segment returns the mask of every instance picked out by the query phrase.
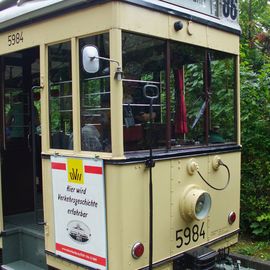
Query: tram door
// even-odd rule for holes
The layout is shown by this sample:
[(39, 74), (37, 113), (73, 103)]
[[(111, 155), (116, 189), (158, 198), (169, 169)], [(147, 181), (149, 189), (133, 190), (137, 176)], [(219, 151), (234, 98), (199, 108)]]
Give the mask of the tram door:
[[(20, 233), (27, 227), (34, 230), (43, 219), (42, 203), (41, 162), (40, 154), (41, 152), (40, 119), (40, 89), (34, 86), (40, 85), (39, 48), (29, 49), (5, 55), (1, 59), (1, 112), (2, 116), (1, 157), (2, 202), (4, 230), (3, 243), (3, 262), (6, 264), (24, 259), (20, 253), (21, 248), (17, 250), (16, 245), (16, 239), (23, 239), (20, 235), (15, 236), (11, 233), (11, 229), (18, 228), (17, 232)], [(7, 252), (10, 248), (13, 250), (11, 255)], [(33, 240), (28, 246), (34, 245), (35, 240)], [(43, 226), (39, 226), (41, 231)]]

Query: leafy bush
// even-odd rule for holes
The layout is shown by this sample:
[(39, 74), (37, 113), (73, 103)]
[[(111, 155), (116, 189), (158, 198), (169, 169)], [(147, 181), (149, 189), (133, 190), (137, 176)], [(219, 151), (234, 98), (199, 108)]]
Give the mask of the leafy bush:
[[(243, 231), (250, 233), (257, 237), (261, 238), (270, 235), (270, 224), (266, 224), (270, 215), (270, 162), (269, 158), (270, 148), (270, 94), (269, 90), (270, 80), (270, 63), (263, 64), (259, 70), (255, 70), (248, 61), (241, 62), (241, 95), (242, 119), (242, 142), (243, 146), (242, 159), (242, 179), (241, 202), (241, 226)], [(263, 225), (263, 230), (258, 229)]]
[(252, 231), (253, 234), (255, 235), (264, 237), (268, 239), (270, 238), (270, 211), (269, 213), (265, 213), (261, 215), (256, 218), (256, 222), (253, 222), (250, 227), (251, 227)]

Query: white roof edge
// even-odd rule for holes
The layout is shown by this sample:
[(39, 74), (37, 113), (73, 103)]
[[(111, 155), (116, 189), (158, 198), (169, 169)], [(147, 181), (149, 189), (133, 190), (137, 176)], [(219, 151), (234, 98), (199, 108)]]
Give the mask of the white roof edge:
[[(18, 6), (16, 5), (0, 11), (0, 32), (13, 26), (21, 24), (34, 19), (38, 19), (39, 17), (49, 15), (49, 14), (83, 4), (94, 2), (98, 2), (94, 0), (34, 0), (30, 1), (25, 1), (22, 5)], [(204, 21), (208, 21), (218, 25), (221, 25), (241, 32), (241, 29), (238, 23), (228, 21), (220, 18), (214, 17), (188, 9), (165, 2), (161, 1), (153, 0), (135, 0), (131, 1), (127, 0), (126, 2), (135, 3), (141, 5), (145, 5), (142, 3), (148, 3), (158, 7), (165, 8), (172, 15), (179, 13), (186, 14), (191, 17), (204, 19)], [(104, 2), (107, 0), (104, 0), (99, 2)], [(119, 0), (124, 2), (126, 0)]]
[(78, 5), (92, 1), (90, 0), (36, 0), (34, 1), (28, 1), (19, 6), (16, 5), (0, 11), (0, 31), (9, 27), (12, 27), (13, 25), (22, 23), (26, 21), (38, 18), (39, 16), (46, 15), (59, 10), (72, 7)]

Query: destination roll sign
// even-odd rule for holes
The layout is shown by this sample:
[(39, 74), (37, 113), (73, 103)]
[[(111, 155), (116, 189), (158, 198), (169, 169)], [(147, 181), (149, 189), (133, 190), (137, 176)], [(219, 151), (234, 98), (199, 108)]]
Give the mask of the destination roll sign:
[(187, 8), (205, 14), (217, 17), (233, 22), (237, 22), (238, 18), (238, 4), (239, 0), (162, 0), (162, 2), (165, 2), (177, 5), (178, 6)]

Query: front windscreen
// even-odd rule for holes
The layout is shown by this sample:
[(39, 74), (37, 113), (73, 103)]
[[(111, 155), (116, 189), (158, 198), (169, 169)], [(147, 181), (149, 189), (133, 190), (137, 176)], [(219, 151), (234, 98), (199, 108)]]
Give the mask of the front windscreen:
[[(132, 151), (148, 149), (150, 145), (156, 149), (172, 148), (195, 147), (236, 143), (236, 81), (235, 77), (236, 69), (235, 56), (227, 53), (215, 51), (200, 47), (176, 42), (167, 42), (163, 40), (124, 32), (122, 38), (124, 79), (123, 84), (123, 127), (125, 151)], [(152, 114), (150, 118), (150, 99), (146, 97), (144, 90), (146, 86), (156, 87), (159, 93), (158, 98), (154, 99), (152, 105)]]

